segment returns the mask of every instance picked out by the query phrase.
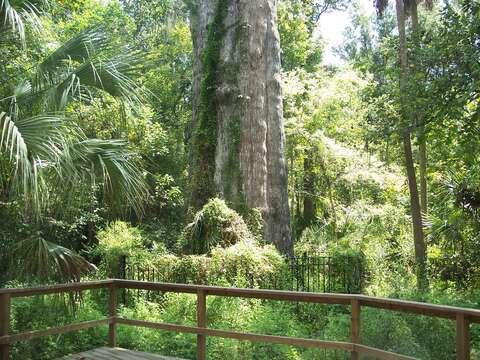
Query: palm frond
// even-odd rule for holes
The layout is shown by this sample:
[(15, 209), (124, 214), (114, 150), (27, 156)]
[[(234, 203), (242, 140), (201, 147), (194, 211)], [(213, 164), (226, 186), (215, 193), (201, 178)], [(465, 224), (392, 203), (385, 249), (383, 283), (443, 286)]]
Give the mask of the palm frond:
[(31, 83), (27, 80), (23, 80), (18, 83), (13, 89), (12, 95), (2, 100), (2, 101), (6, 100), (10, 100), (9, 116), (14, 119), (19, 117), (20, 113), (20, 103), (28, 98), (32, 96), (32, 88)]
[(82, 276), (90, 272), (95, 272), (97, 268), (75, 252), (57, 244), (48, 241), (39, 236), (35, 238), (20, 241), (16, 250), (18, 259), (21, 259), (20, 267), (24, 277), (31, 277), (32, 275), (40, 279), (46, 279), (54, 277), (69, 280), (80, 281)]
[(4, 113), (0, 113), (0, 153), (4, 154), (9, 160), (14, 169), (15, 184), (16, 191), (32, 201), (37, 209), (41, 206), (42, 199), (45, 195), (45, 183), (43, 177), (44, 168), (57, 161), (61, 153), (61, 148), (64, 140), (63, 129), (64, 124), (63, 119), (60, 115), (52, 114), (47, 114), (39, 115), (27, 118), (19, 118), (13, 119)]
[(5, 27), (10, 27), (12, 33), (19, 36), (21, 44), (25, 47), (25, 24), (29, 23), (36, 27), (40, 27), (40, 22), (37, 14), (38, 11), (35, 5), (31, 2), (21, 2), (18, 9), (8, 0), (0, 0), (0, 30)]
[(45, 105), (47, 109), (63, 109), (72, 98), (82, 99), (95, 89), (104, 91), (115, 97), (121, 97), (131, 103), (140, 103), (142, 96), (140, 89), (132, 78), (140, 74), (141, 66), (141, 57), (137, 54), (130, 54), (128, 55), (119, 55), (111, 59), (107, 59), (97, 58), (86, 61), (76, 68), (68, 68), (62, 80), (50, 86), (45, 92)]
[(143, 60), (139, 53), (123, 54), (110, 59), (100, 60), (87, 64), (77, 71), (77, 75), (80, 80), (82, 85), (104, 90), (114, 97), (122, 97), (134, 102), (139, 102), (140, 98), (139, 94), (138, 87), (132, 79), (140, 74), (142, 67)]
[(35, 81), (36, 87), (41, 89), (47, 84), (51, 84), (55, 82), (58, 70), (65, 67), (65, 61), (69, 62), (73, 61), (82, 63), (90, 59), (94, 58), (96, 54), (100, 53), (108, 48), (108, 39), (104, 31), (100, 28), (88, 29), (76, 35), (60, 46), (47, 56), (37, 67), (37, 72), (35, 76)]
[[(441, 243), (445, 249), (454, 250), (457, 244), (463, 240), (463, 236), (461, 227), (458, 222), (452, 222), (441, 218), (431, 213), (423, 216), (423, 222), (425, 230), (425, 233), (429, 236), (429, 240), (434, 243)], [(444, 241), (440, 240), (444, 239)]]
[(126, 148), (126, 143), (122, 141), (112, 140), (89, 139), (74, 143), (68, 148), (64, 150), (63, 163), (60, 167), (63, 168), (70, 166), (74, 166), (74, 171), (69, 171), (68, 174), (75, 173), (76, 177), (64, 178), (62, 182), (75, 185), (74, 181), (89, 181), (92, 186), (99, 186), (103, 191), (105, 201), (115, 207), (130, 206), (139, 214), (143, 214), (143, 208), (148, 195), (147, 187), (139, 162), (131, 152)]
[(0, 27), (10, 27), (12, 32), (18, 34), (22, 43), (25, 44), (25, 28), (23, 20), (18, 11), (12, 6), (8, 0), (0, 0)]

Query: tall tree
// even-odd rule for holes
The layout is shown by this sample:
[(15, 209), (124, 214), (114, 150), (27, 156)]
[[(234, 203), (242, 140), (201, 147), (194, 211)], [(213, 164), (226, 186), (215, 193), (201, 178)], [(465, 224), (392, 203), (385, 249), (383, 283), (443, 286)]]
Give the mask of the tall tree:
[[(419, 128), (419, 135), (418, 139), (419, 147), (419, 167), (420, 189), (420, 204), (423, 215), (427, 215), (428, 210), (427, 175), (427, 147), (425, 127), (424, 122), (424, 118), (415, 107), (415, 119)], [(418, 12), (418, 0), (411, 0), (409, 4), (410, 6), (410, 11), (412, 22), (412, 30), (414, 45), (418, 48), (420, 39), (420, 34)], [(415, 56), (415, 51), (412, 59), (413, 70), (415, 74), (418, 72), (418, 65)], [(432, 8), (433, 4), (433, 0), (426, 0), (425, 2), (428, 9)]]
[[(409, 68), (407, 47), (406, 26), (406, 20), (407, 14), (406, 7), (410, 5), (410, 1), (400, 0), (396, 0), (396, 6), (397, 24), (399, 36), (400, 78), (400, 92), (401, 114), (404, 121), (402, 133), (402, 138), (409, 189), (415, 252), (417, 283), (417, 287), (422, 290), (428, 287), (427, 269), (426, 260), (426, 247), (423, 228), (421, 208), (414, 162), (411, 137), (411, 130), (415, 122), (415, 115), (412, 111), (407, 94), (409, 77)], [(375, 2), (380, 11), (384, 10), (388, 3), (386, 0), (379, 0)]]
[(261, 209), (264, 220), (264, 240), (275, 244), (282, 253), (291, 253), (293, 248), (287, 189), (287, 170), (284, 152), (285, 148), (285, 138), (283, 124), (283, 110), (280, 77), (280, 44), (277, 26), (277, 0), (248, 1), (244, 0), (200, 0), (191, 3), (191, 25), (195, 57), (193, 83), (193, 115), (191, 131), (191, 174), (192, 184), (191, 205), (197, 209), (211, 197), (218, 195), (224, 198), (237, 210)]

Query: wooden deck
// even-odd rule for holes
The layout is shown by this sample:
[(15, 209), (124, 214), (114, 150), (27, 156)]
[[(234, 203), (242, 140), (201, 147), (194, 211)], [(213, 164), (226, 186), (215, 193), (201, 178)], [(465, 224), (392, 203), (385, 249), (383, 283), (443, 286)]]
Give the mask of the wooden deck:
[(60, 360), (181, 360), (181, 359), (156, 355), (147, 353), (127, 350), (120, 348), (110, 348), (104, 347), (101, 348), (85, 352), (73, 355), (70, 355), (63, 358)]

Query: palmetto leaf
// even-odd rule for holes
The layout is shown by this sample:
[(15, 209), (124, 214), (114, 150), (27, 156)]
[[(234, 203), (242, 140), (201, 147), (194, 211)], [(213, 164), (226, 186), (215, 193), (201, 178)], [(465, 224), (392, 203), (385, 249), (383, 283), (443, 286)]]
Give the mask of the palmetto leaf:
[(64, 150), (62, 168), (73, 167), (69, 174), (75, 173), (77, 175), (68, 179), (63, 179), (64, 183), (78, 181), (79, 178), (84, 181), (89, 181), (92, 185), (99, 186), (103, 189), (105, 200), (114, 205), (128, 204), (134, 208), (137, 213), (141, 214), (143, 210), (143, 205), (147, 199), (148, 192), (141, 169), (133, 154), (129, 152), (124, 141), (112, 140), (89, 139), (71, 144), (70, 147)]
[(41, 102), (45, 111), (55, 111), (64, 110), (69, 101), (73, 99), (81, 100), (91, 97), (91, 93), (99, 90), (104, 91), (115, 97), (121, 97), (133, 104), (138, 104), (143, 97), (143, 93), (132, 79), (140, 75), (148, 62), (140, 52), (130, 52), (127, 48), (124, 54), (105, 56), (114, 52), (110, 47), (107, 36), (102, 28), (95, 28), (83, 32), (75, 36), (59, 47), (44, 59), (36, 68), (36, 73), (29, 82), (25, 80), (18, 84), (12, 97), (12, 112), (23, 105)]
[(132, 81), (128, 75), (134, 71), (139, 61), (135, 56), (125, 56), (124, 55), (108, 60), (96, 59), (83, 63), (77, 68), (73, 70), (62, 80), (50, 87), (46, 93), (46, 98), (45, 103), (48, 109), (63, 109), (72, 98), (80, 99), (90, 92), (90, 89), (97, 89), (105, 91), (111, 95), (117, 97), (122, 97), (133, 103), (138, 103), (141, 96), (134, 81)]
[(17, 247), (17, 256), (21, 261), (21, 268), (25, 276), (34, 276), (41, 279), (45, 279), (49, 277), (53, 274), (58, 274), (61, 278), (71, 280), (80, 281), (81, 276), (89, 272), (96, 271), (96, 267), (75, 252), (64, 247), (45, 240), (39, 236), (38, 238), (28, 239), (21, 241)]
[(25, 45), (25, 23), (28, 22), (37, 27), (41, 26), (37, 15), (38, 11), (34, 3), (35, 2), (20, 1), (0, 0), (0, 36), (4, 27), (10, 27), (11, 32), (18, 35), (22, 44)]
[[(31, 79), (22, 81), (16, 86), (11, 96), (0, 101), (10, 100), (9, 114), (0, 113), (0, 157), (8, 168), (9, 194), (16, 194), (26, 202), (26, 212), (40, 216), (47, 199), (62, 196), (62, 205), (69, 201), (85, 189), (102, 192), (106, 201), (113, 205), (127, 209), (134, 208), (137, 213), (141, 213), (148, 194), (139, 162), (128, 149), (125, 142), (87, 139), (78, 127), (68, 121), (62, 111), (72, 99), (80, 100), (103, 91), (131, 102), (139, 102), (141, 94), (132, 78), (140, 72), (144, 62), (140, 54), (110, 55), (118, 53), (118, 49), (110, 49), (104, 30), (97, 28), (82, 32), (59, 47), (36, 66), (36, 73)], [(23, 241), (18, 251), (23, 251), (27, 270), (40, 276), (54, 270), (69, 278), (79, 279), (81, 274), (92, 269), (91, 265), (77, 254), (43, 239)], [(22, 20), (6, 0), (0, 0), (0, 19), (6, 24), (14, 21), (23, 27)]]
[(12, 6), (8, 0), (0, 0), (0, 26), (5, 27), (10, 26), (13, 33), (17, 33), (20, 37), (23, 44), (25, 41), (25, 29), (23, 21), (18, 11)]
[(15, 168), (14, 173), (14, 183), (17, 191), (27, 196), (39, 208), (42, 202), (42, 196), (45, 195), (44, 189), (45, 185), (43, 176), (44, 168), (53, 163), (60, 157), (62, 144), (64, 139), (63, 132), (64, 122), (61, 116), (54, 114), (50, 114), (39, 115), (27, 118), (16, 118), (15, 120), (1, 112), (0, 117), (0, 152), (6, 155)]
[(37, 67), (36, 82), (37, 87), (43, 84), (51, 84), (55, 82), (58, 70), (65, 66), (65, 60), (68, 64), (73, 61), (80, 63), (87, 61), (108, 48), (108, 39), (104, 31), (99, 28), (88, 29), (71, 38), (46, 57)]

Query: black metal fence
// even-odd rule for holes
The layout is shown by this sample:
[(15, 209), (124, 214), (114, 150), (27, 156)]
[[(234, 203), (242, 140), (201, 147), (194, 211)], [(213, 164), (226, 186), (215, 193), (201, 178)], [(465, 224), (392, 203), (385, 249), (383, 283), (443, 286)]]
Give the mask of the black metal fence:
[[(255, 282), (253, 276), (247, 269), (239, 267), (237, 271), (242, 271), (241, 276), (247, 277), (247, 284), (242, 284), (242, 287), (258, 287), (268, 289), (312, 292), (323, 293), (361, 293), (365, 286), (366, 280), (365, 262), (362, 258), (345, 256), (340, 257), (318, 256), (311, 256), (305, 254), (301, 256), (285, 258), (286, 264), (281, 271)], [(199, 283), (205, 285), (219, 285), (217, 284), (209, 284), (207, 280), (198, 281), (192, 274), (192, 269), (186, 267), (181, 271), (177, 271), (167, 274), (154, 266), (148, 266), (133, 263), (124, 257), (120, 263), (120, 277), (124, 279), (155, 282), (186, 283)]]
[(344, 257), (338, 258), (323, 256), (309, 256), (305, 254), (303, 256), (297, 257), (291, 257), (286, 260), (288, 265), (287, 283), (280, 287), (279, 290), (286, 290), (312, 292), (335, 293), (360, 293), (364, 287), (366, 279), (365, 272), (365, 265), (363, 259), (356, 257)]

